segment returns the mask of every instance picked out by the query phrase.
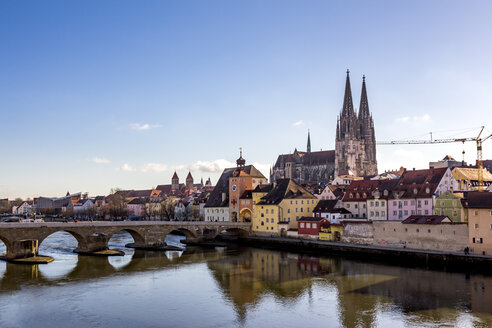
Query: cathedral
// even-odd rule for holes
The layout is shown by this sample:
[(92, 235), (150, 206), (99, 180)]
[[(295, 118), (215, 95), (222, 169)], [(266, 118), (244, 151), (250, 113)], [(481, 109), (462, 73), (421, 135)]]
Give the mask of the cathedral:
[(335, 146), (335, 150), (321, 151), (311, 151), (311, 142), (309, 132), (306, 152), (296, 150), (291, 154), (283, 154), (278, 156), (277, 160), (270, 173), (271, 182), (281, 178), (291, 178), (300, 183), (321, 182), (326, 182), (349, 171), (356, 176), (377, 175), (377, 169), (375, 135), (374, 123), (369, 108), (366, 87), (365, 76), (363, 76), (361, 97), (359, 110), (357, 115), (353, 106), (349, 72), (347, 69), (346, 85), (342, 109), (337, 119)]

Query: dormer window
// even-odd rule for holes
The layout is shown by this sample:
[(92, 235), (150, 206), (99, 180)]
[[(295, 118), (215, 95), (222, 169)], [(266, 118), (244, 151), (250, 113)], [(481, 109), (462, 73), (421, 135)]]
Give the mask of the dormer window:
[(426, 193), (430, 193), (430, 189), (428, 188), (426, 188)]
[(353, 194), (351, 192), (349, 195), (349, 198), (353, 199), (351, 198), (353, 198)]
[(367, 197), (366, 193), (363, 193), (363, 198), (367, 198)]
[(418, 192), (417, 188), (414, 188), (413, 191), (414, 194), (417, 194)]
[(356, 198), (360, 198), (360, 194), (358, 192), (356, 195)]

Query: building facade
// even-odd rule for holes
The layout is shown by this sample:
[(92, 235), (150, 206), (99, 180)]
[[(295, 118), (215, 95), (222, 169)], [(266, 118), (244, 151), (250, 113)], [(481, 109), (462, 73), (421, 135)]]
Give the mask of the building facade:
[(343, 171), (350, 170), (357, 176), (377, 175), (376, 145), (374, 123), (369, 109), (365, 79), (365, 75), (363, 78), (362, 88), (359, 111), (357, 115), (354, 110), (350, 83), (349, 70), (347, 70), (346, 85), (342, 110), (337, 120), (335, 150), (335, 176), (341, 175)]

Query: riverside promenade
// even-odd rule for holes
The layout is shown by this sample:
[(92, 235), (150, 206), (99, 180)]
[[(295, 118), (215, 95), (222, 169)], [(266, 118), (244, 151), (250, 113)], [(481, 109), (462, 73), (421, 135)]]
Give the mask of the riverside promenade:
[(334, 255), (353, 258), (365, 261), (377, 261), (392, 264), (415, 266), (425, 266), (431, 268), (447, 268), (460, 271), (465, 271), (471, 269), (478, 269), (485, 272), (492, 273), (492, 256), (472, 254), (465, 255), (464, 253), (429, 250), (425, 250), (367, 245), (304, 239), (297, 238), (279, 237), (248, 236), (240, 238), (240, 243), (249, 246), (314, 254), (319, 255)]

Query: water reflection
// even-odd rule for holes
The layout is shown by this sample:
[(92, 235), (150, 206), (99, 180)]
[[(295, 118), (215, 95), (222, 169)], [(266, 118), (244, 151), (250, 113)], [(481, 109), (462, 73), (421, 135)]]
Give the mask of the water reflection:
[[(492, 277), (470, 273), (456, 273), (359, 262), (336, 257), (332, 258), (310, 256), (252, 248), (210, 248), (188, 247), (181, 251), (156, 252), (127, 249), (124, 245), (132, 238), (126, 232), (114, 236), (110, 243), (110, 248), (123, 250), (128, 254), (123, 257), (102, 257), (80, 256), (71, 253), (72, 245), (62, 242), (63, 247), (54, 247), (58, 237), (47, 241), (45, 251), (56, 259), (53, 263), (46, 265), (21, 265), (2, 262), (0, 266), (0, 296), (22, 291), (24, 286), (39, 288), (62, 286), (98, 286), (97, 296), (109, 302), (115, 299), (105, 295), (108, 291), (105, 287), (110, 280), (116, 282), (119, 288), (111, 287), (112, 295), (123, 289), (125, 294), (117, 296), (129, 302), (133, 301), (132, 296), (141, 293), (142, 283), (155, 297), (141, 299), (135, 311), (154, 309), (156, 323), (161, 315), (172, 316), (177, 310), (172, 304), (174, 298), (188, 298), (197, 319), (194, 326), (261, 326), (270, 325), (297, 326), (309, 323), (314, 326), (371, 327), (400, 326), (492, 326)], [(201, 279), (205, 285), (209, 279), (216, 284), (216, 290), (201, 294), (199, 289), (187, 289), (190, 279)], [(176, 279), (176, 286), (154, 285), (148, 289), (149, 279), (171, 279)], [(228, 306), (235, 312), (236, 322), (223, 323)], [(210, 301), (227, 307), (215, 308), (216, 316), (210, 316), (208, 305)], [(154, 298), (159, 295), (165, 295), (167, 307), (162, 308)], [(127, 283), (134, 276), (138, 276), (139, 283)], [(176, 318), (172, 323), (179, 326), (181, 322)], [(207, 323), (201, 322), (200, 317), (207, 317)], [(149, 271), (159, 274), (150, 278)], [(179, 244), (180, 237), (175, 237), (174, 243)], [(7, 306), (0, 300), (0, 308)]]

